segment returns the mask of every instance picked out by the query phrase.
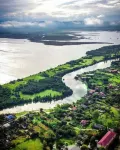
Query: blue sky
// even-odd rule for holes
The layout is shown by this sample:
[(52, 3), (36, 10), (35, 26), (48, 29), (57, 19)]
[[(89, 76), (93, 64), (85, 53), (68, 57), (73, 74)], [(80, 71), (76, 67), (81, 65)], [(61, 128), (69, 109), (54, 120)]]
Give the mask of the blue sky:
[[(0, 27), (7, 28), (13, 27), (28, 26), (36, 26), (43, 27), (52, 25), (54, 21), (83, 21), (85, 25), (92, 25), (90, 26), (99, 25), (104, 25), (104, 21), (109, 21), (111, 26), (112, 25), (120, 24), (120, 0), (0, 0)], [(44, 21), (45, 22), (40, 22), (40, 21)]]

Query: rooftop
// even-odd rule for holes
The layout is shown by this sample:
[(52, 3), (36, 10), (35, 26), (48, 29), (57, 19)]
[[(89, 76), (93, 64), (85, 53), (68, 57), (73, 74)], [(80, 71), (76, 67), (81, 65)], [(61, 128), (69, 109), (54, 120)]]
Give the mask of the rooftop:
[(108, 147), (115, 138), (116, 137), (116, 133), (111, 131), (108, 131), (104, 136), (98, 143), (98, 145), (105, 147), (105, 148)]

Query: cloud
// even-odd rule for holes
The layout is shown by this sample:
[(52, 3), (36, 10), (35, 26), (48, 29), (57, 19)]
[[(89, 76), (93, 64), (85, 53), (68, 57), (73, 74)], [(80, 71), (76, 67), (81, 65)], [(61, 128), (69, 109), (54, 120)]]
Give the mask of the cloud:
[(103, 18), (105, 16), (103, 15), (98, 15), (97, 18)]
[(93, 18), (85, 18), (84, 21), (85, 25), (91, 25), (89, 26), (94, 25), (102, 25), (103, 23), (104, 22), (100, 19), (92, 17)]
[(119, 4), (120, 2), (120, 0), (109, 0), (108, 3), (109, 4)]
[[(54, 20), (61, 21), (80, 21), (78, 20), (84, 21), (84, 18), (91, 18), (91, 16), (93, 16), (92, 21), (95, 24), (100, 24), (100, 19), (107, 20), (109, 15), (109, 20), (113, 21), (117, 21), (114, 19), (120, 20), (120, 0), (18, 0), (0, 0), (0, 20), (14, 20), (20, 22), (31, 22), (31, 20), (35, 22), (42, 20), (47, 21), (56, 21)], [(11, 24), (7, 25), (10, 26), (10, 25)]]
[(109, 24), (112, 26), (120, 25), (120, 21), (116, 22), (114, 21)]
[(105, 8), (110, 9), (116, 7), (113, 5), (101, 4), (96, 5), (101, 8)]
[(34, 26), (39, 27), (43, 28), (48, 26), (49, 24), (49, 26), (54, 24), (53, 23), (52, 21), (40, 22), (41, 23), (37, 22), (25, 22), (11, 21), (7, 21), (2, 23), (1, 22), (0, 27), (7, 28), (12, 28), (10, 27), (14, 28), (25, 27), (36, 27)]

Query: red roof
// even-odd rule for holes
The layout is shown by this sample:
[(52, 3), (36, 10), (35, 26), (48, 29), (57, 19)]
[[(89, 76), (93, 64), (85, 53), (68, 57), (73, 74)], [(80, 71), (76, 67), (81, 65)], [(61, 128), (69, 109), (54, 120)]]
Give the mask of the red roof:
[(116, 136), (116, 133), (111, 131), (108, 131), (104, 136), (98, 143), (98, 145), (100, 145), (106, 148), (108, 146), (109, 146)]
[(87, 120), (83, 120), (80, 122), (82, 125), (85, 125), (89, 122)]

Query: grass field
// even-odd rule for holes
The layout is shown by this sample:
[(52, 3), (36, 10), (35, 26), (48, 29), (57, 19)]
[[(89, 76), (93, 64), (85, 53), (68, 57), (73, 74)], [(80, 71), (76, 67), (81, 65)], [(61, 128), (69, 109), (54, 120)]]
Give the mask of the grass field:
[(10, 150), (42, 150), (43, 148), (43, 146), (40, 140), (38, 139), (34, 139), (36, 140), (30, 140), (23, 142), (20, 144), (19, 144), (14, 148)]
[(12, 90), (14, 90), (21, 85), (25, 85), (29, 80), (33, 80), (38, 81), (44, 79), (45, 77), (39, 75), (39, 74), (35, 74), (37, 75), (33, 75), (25, 78), (24, 77), (22, 81), (15, 81), (15, 83), (10, 83), (4, 84), (4, 87), (6, 87)]
[(27, 100), (28, 99), (34, 99), (36, 97), (44, 97), (48, 96), (53, 97), (60, 96), (61, 94), (61, 93), (56, 91), (50, 90), (45, 90), (45, 91), (35, 94), (31, 95), (27, 95), (23, 94), (20, 92), (20, 97)]

